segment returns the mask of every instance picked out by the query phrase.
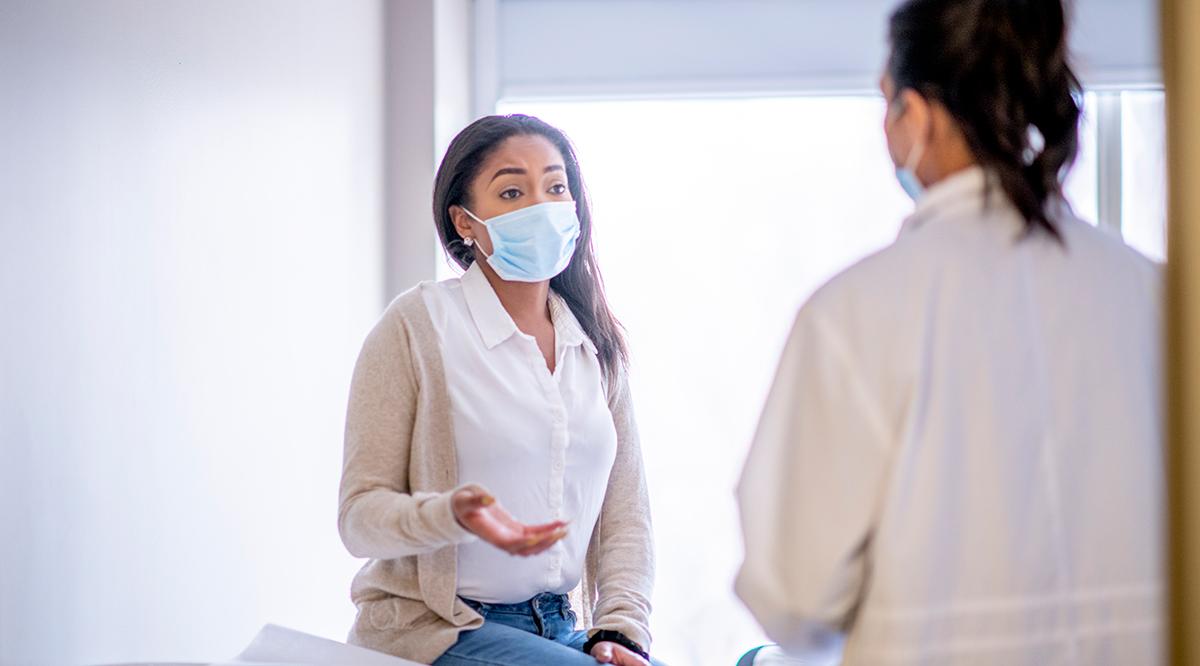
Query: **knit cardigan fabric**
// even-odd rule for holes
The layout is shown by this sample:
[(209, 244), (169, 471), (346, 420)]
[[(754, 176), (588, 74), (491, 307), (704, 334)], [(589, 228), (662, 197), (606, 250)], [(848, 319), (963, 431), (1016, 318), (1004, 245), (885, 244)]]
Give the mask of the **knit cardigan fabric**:
[[(480, 628), (484, 619), (457, 597), (457, 545), (473, 538), (454, 518), (450, 498), (459, 486), (454, 432), (439, 339), (418, 286), (395, 299), (365, 340), (353, 374), (345, 431), (343, 472), (340, 486), (338, 527), (343, 543), (353, 556), (369, 559), (352, 582), (351, 597), (359, 611), (347, 642), (426, 664), (432, 663), (456, 642), (460, 631)], [(654, 569), (653, 543), (643, 462), (626, 374), (622, 371), (605, 387), (617, 434), (617, 450), (601, 511), (590, 541), (581, 583), (570, 596), (584, 628), (617, 630), (649, 650), (651, 640), (648, 624)]]

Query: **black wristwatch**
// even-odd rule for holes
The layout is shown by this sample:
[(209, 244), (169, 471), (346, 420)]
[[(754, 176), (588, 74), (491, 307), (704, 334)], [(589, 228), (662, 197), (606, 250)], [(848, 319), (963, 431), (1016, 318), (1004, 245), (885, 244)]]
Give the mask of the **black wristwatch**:
[(621, 646), (637, 654), (649, 662), (650, 658), (647, 652), (639, 645), (620, 632), (611, 630), (599, 630), (590, 637), (583, 647), (585, 653), (590, 655), (592, 650), (598, 643), (605, 642), (611, 642)]

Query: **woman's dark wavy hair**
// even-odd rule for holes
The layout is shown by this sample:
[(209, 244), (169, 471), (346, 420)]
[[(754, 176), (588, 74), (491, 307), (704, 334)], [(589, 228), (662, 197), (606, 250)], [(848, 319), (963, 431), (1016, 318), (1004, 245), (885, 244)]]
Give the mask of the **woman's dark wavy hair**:
[(1048, 204), (1062, 196), (1062, 182), (1077, 156), (1081, 86), (1069, 63), (1066, 10), (1061, 0), (907, 0), (891, 16), (889, 34), (891, 53), (887, 69), (898, 91), (910, 89), (943, 105), (958, 123), (976, 160), (996, 178), (1001, 188), (1022, 215), (1028, 232), (1042, 230), (1061, 241), (1061, 236), (1047, 210)]
[(550, 281), (550, 286), (566, 303), (597, 349), (599, 361), (606, 375), (611, 379), (628, 360), (628, 351), (622, 327), (609, 308), (604, 291), (603, 280), (593, 251), (591, 211), (576, 154), (568, 138), (558, 129), (535, 117), (515, 114), (488, 116), (476, 120), (460, 132), (450, 144), (436, 175), (433, 197), (433, 214), (444, 251), (461, 267), (467, 269), (475, 260), (474, 250), (464, 244), (454, 225), (449, 209), (454, 204), (471, 208), (470, 185), (478, 175), (484, 161), (507, 139), (514, 136), (533, 135), (544, 137), (556, 147), (563, 157), (569, 190), (575, 202), (580, 225), (580, 236), (570, 263), (564, 271)]

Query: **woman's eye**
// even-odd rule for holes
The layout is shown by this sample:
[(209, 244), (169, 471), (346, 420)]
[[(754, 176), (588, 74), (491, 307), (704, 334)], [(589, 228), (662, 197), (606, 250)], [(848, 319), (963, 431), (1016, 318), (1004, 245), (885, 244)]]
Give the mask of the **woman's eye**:
[(558, 195), (565, 194), (567, 191), (567, 187), (563, 184), (559, 183), (552, 186), (549, 191), (551, 194)]
[(500, 198), (505, 199), (514, 199), (520, 196), (520, 191), (515, 188), (510, 188), (505, 190), (500, 193)]

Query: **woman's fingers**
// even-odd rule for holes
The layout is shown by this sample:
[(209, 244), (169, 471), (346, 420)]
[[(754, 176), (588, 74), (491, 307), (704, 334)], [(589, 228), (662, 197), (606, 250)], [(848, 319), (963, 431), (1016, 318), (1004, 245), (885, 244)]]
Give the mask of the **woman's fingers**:
[(528, 526), (524, 529), (530, 534), (539, 534), (550, 533), (565, 527), (569, 524), (562, 520), (540, 525)]
[(536, 555), (548, 549), (567, 535), (567, 529), (563, 527), (552, 532), (539, 536), (528, 538), (513, 545), (513, 548), (508, 551), (512, 554), (525, 557)]
[(567, 523), (560, 521), (530, 528), (519, 524), (519, 531), (506, 531), (504, 535), (497, 534), (494, 539), (489, 539), (490, 542), (514, 555), (528, 556), (537, 554), (549, 548), (567, 535)]
[[(617, 666), (649, 666), (648, 662), (639, 655), (631, 651), (624, 647), (614, 643), (603, 642), (594, 647), (593, 654), (601, 663), (611, 663)], [(604, 647), (607, 659), (602, 659), (596, 654)]]
[(522, 556), (530, 556), (539, 554), (550, 548), (559, 541), (566, 536), (567, 532), (565, 528), (539, 537), (528, 538), (523, 541), (516, 544), (511, 552), (514, 554)]
[(592, 650), (592, 656), (600, 663), (612, 663), (613, 659), (613, 643), (601, 642), (596, 645)]

